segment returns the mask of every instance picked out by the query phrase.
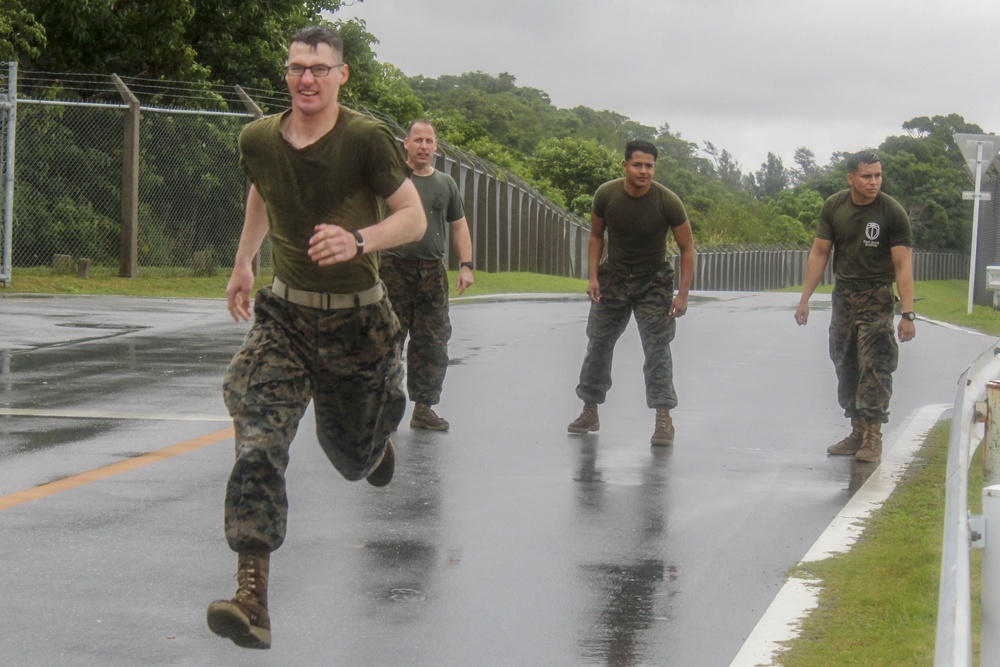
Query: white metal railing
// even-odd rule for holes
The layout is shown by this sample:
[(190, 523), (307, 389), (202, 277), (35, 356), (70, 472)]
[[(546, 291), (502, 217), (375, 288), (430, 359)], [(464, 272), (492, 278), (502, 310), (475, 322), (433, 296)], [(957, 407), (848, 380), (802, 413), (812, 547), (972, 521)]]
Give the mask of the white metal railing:
[[(980, 426), (984, 411), (976, 408), (986, 397), (988, 383), (1000, 376), (1000, 340), (975, 360), (961, 377), (956, 395), (949, 442), (945, 492), (946, 498), (935, 656), (935, 667), (972, 667), (970, 566), (969, 553), (970, 546), (985, 546), (983, 523), (979, 517), (970, 517), (968, 510), (968, 479), (969, 463), (983, 436), (984, 430)], [(981, 647), (981, 665), (1000, 665), (1000, 654), (991, 654), (988, 644)], [(992, 617), (1000, 607), (983, 594), (984, 637), (986, 619)], [(992, 549), (1000, 558), (1000, 539)], [(988, 553), (988, 549), (984, 554), (984, 572)]]

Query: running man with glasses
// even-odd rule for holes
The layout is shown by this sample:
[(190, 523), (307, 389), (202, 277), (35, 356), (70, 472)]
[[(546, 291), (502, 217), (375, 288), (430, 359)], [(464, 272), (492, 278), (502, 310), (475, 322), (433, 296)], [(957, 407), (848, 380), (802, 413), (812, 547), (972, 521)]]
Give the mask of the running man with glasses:
[(251, 182), (243, 230), (226, 294), (228, 308), (235, 321), (251, 320), (252, 262), (267, 235), (272, 240), (274, 283), (256, 293), (251, 329), (224, 376), (224, 399), (234, 422), (236, 455), (225, 496), (224, 528), (229, 547), (238, 553), (237, 591), (232, 599), (214, 601), (207, 609), (210, 630), (247, 648), (270, 648), (271, 640), (267, 595), (270, 556), (285, 540), (287, 513), (285, 477), (291, 443), (308, 404), (313, 401), (318, 442), (337, 471), (349, 481), (365, 479), (374, 486), (385, 486), (393, 477), (394, 453), (390, 437), (405, 411), (398, 323), (379, 277), (378, 251), (422, 238), (427, 221), (403, 154), (387, 126), (338, 104), (338, 93), (350, 76), (340, 37), (326, 26), (302, 28), (291, 38), (285, 70), (292, 109), (248, 124), (240, 136), (241, 166)]
[[(912, 231), (906, 211), (896, 200), (882, 192), (882, 163), (877, 153), (866, 149), (847, 159), (847, 180), (850, 187), (829, 197), (822, 208), (815, 240), (809, 254), (803, 289), (794, 317), (798, 325), (803, 326), (808, 323), (810, 297), (820, 282), (832, 252), (836, 284), (832, 296), (832, 313), (829, 331), (829, 351), (838, 379), (838, 400), (852, 426), (851, 434), (827, 448), (828, 454), (850, 456), (861, 462), (878, 463), (882, 453), (881, 425), (888, 421), (888, 409), (892, 392), (892, 374), (898, 366), (898, 342), (907, 342), (915, 337), (915, 322), (912, 268)], [(894, 304), (893, 281), (897, 287), (902, 310), (900, 323), (894, 333), (893, 326)]]

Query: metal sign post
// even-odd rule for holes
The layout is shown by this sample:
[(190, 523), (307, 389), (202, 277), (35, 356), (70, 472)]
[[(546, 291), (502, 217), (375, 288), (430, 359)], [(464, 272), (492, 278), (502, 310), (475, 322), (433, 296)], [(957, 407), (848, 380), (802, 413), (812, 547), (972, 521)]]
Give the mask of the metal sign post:
[(1000, 149), (1000, 138), (993, 135), (980, 135), (955, 133), (954, 138), (966, 161), (966, 165), (974, 179), (976, 190), (963, 192), (963, 199), (970, 199), (974, 200), (972, 241), (967, 309), (967, 314), (971, 314), (973, 310), (973, 305), (978, 239), (978, 229), (980, 205), (980, 200), (990, 200), (990, 194), (981, 192), (982, 175), (984, 170), (990, 165)]

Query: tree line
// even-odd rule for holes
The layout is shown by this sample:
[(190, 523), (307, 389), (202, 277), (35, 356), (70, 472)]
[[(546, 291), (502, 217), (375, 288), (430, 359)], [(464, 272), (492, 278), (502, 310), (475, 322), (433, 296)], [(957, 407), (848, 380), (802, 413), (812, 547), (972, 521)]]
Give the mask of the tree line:
[[(812, 239), (823, 198), (845, 187), (845, 156), (866, 146), (846, 147), (822, 165), (807, 147), (799, 147), (790, 166), (771, 153), (757, 169), (744, 169), (725, 148), (688, 141), (666, 122), (658, 127), (642, 125), (617, 112), (584, 107), (556, 108), (544, 91), (517, 85), (514, 74), (473, 72), (429, 78), (408, 75), (376, 57), (377, 39), (360, 20), (331, 22), (345, 40), (345, 60), (351, 64), (351, 79), (341, 92), (341, 101), (392, 116), (402, 127), (420, 116), (435, 120), (442, 140), (468, 151), (529, 182), (554, 201), (587, 220), (594, 190), (603, 182), (619, 176), (624, 143), (636, 137), (654, 142), (661, 153), (656, 178), (685, 200), (698, 244), (808, 244)], [(103, 0), (1, 0), (0, 5), (0, 60), (18, 60), (21, 70), (118, 74), (128, 81), (178, 81), (193, 85), (236, 84), (265, 93), (279, 93), (285, 89), (282, 67), (289, 35), (300, 25), (325, 22), (324, 13), (335, 13), (343, 3), (338, 0)], [(970, 187), (964, 160), (951, 135), (984, 131), (958, 114), (914, 118), (902, 123), (900, 135), (887, 137), (878, 147), (887, 172), (883, 190), (905, 205), (914, 227), (916, 246), (922, 249), (968, 251), (971, 232), (971, 202), (962, 199), (962, 190)]]

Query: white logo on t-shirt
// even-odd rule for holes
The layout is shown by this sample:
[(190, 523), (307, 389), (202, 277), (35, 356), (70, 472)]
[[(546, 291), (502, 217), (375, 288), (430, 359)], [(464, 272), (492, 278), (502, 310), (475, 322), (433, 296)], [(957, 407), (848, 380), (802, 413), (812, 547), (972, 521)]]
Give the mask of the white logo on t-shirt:
[(865, 235), (867, 240), (863, 243), (869, 247), (878, 247), (878, 240), (880, 233), (880, 226), (877, 221), (868, 222), (865, 228)]

